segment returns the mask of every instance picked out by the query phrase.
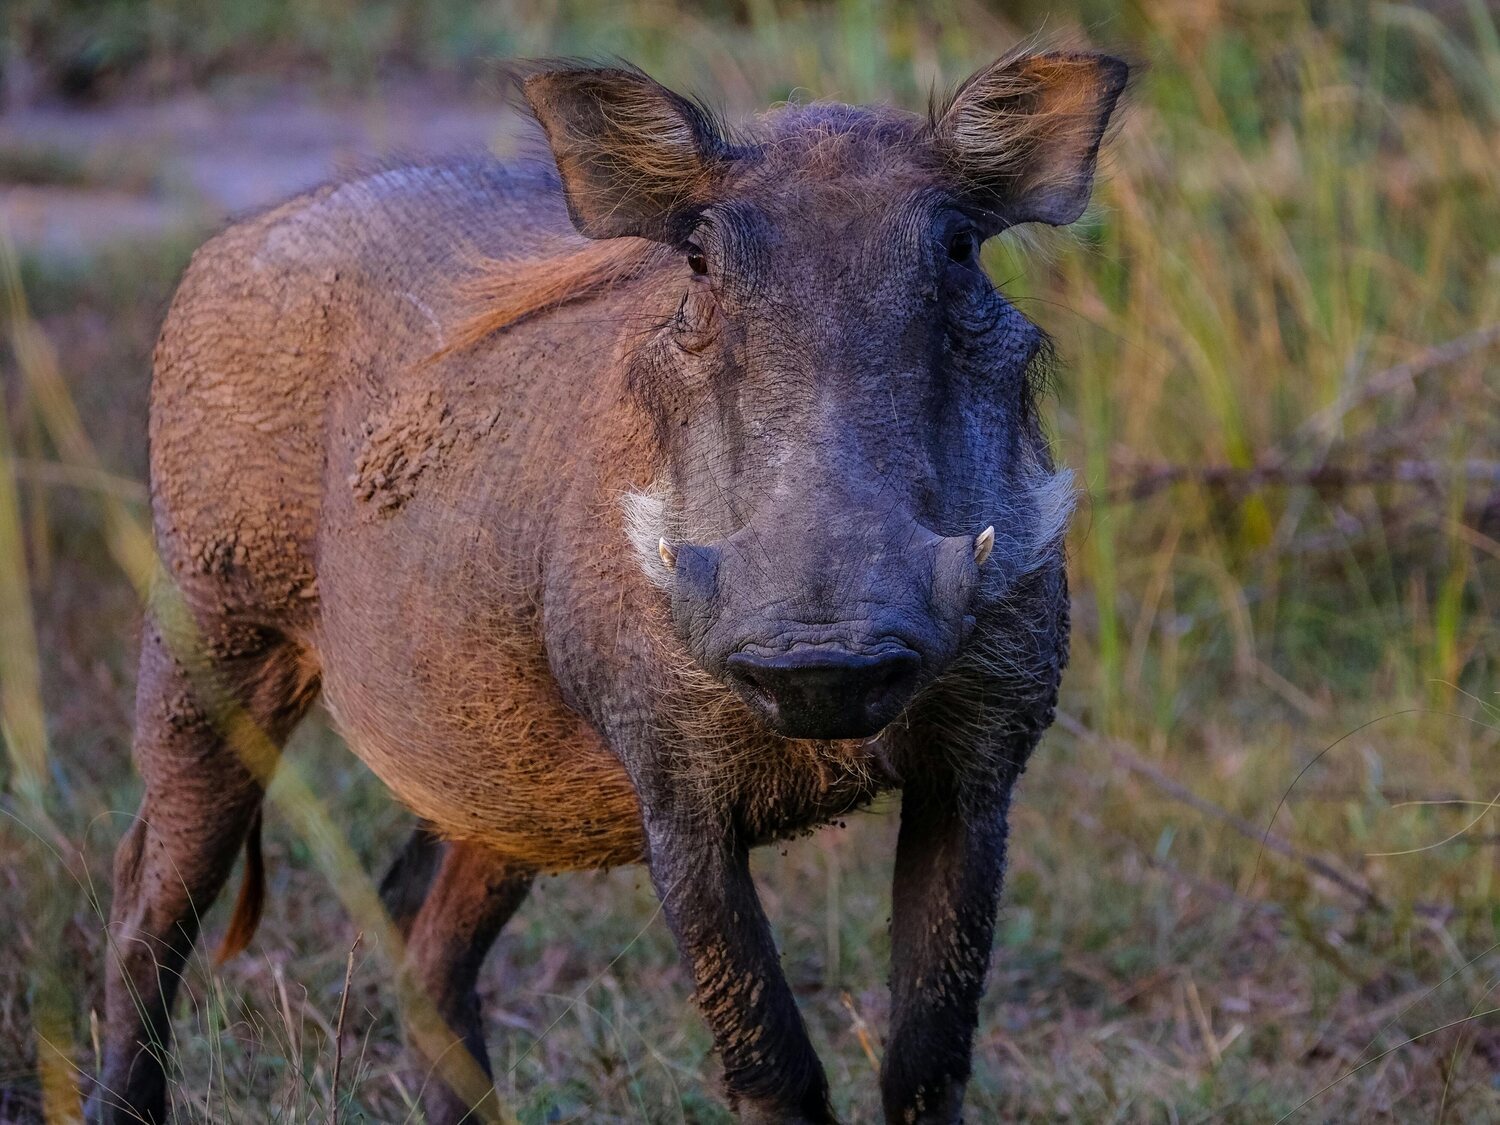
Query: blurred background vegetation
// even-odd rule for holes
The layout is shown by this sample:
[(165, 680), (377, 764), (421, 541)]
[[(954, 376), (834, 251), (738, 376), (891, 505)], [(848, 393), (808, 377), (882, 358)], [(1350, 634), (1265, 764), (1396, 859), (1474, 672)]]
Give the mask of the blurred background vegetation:
[[(930, 93), (1029, 36), (1115, 49), (1139, 64), (1090, 215), (1073, 230), (988, 247), (991, 274), (1058, 342), (1052, 430), (1087, 492), (1070, 545), (1076, 636), (1061, 718), (1024, 782), (1015, 816), (1012, 866), (971, 1097), (973, 1120), (1500, 1120), (1500, 905), (1495, 897), (1500, 757), (1500, 10), (1484, 0), (1373, 3), (1165, 0), (1160, 3), (792, 0), (459, 3), (454, 0), (12, 0), (0, 13), (0, 390), (0, 887), (0, 1120), (70, 1119), (81, 1075), (92, 1070), (110, 854), (139, 792), (128, 762), (134, 632), (151, 566), (145, 501), (145, 419), (151, 343), (187, 253), (226, 216), (381, 153), (485, 144), (507, 153), (521, 128), (498, 99), (493, 62), (521, 54), (621, 55), (740, 114), (792, 96), (889, 101), (921, 109)], [(302, 1121), (342, 1107), (348, 1121), (412, 1119), (379, 949), (357, 950), (346, 1025), (337, 1019), (358, 918), (332, 895), (383, 867), (409, 823), (319, 719), (296, 738), (272, 797), (270, 915), (251, 952), (220, 971), (192, 965), (173, 1095), (180, 1121)], [(514, 924), (486, 977), (500, 1087), (523, 1121), (722, 1121), (709, 1046), (644, 876), (628, 871), (547, 881)], [(847, 1120), (873, 1120), (884, 994), (892, 820), (886, 808), (759, 859), (769, 910)]]

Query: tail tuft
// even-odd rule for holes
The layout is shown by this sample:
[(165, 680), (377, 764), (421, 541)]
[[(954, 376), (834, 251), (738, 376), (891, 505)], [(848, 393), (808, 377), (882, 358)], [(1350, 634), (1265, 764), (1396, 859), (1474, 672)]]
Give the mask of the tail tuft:
[(245, 866), (240, 890), (227, 928), (216, 955), (216, 963), (221, 965), (240, 953), (247, 947), (257, 928), (263, 913), (265, 894), (265, 875), (262, 848), (262, 809), (256, 808), (245, 841)]

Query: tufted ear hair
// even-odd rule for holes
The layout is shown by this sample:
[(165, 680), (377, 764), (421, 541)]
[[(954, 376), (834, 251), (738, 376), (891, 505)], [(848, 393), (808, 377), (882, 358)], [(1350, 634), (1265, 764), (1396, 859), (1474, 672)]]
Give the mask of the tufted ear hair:
[(1082, 215), (1090, 196), (1100, 142), (1112, 111), (1128, 79), (1128, 66), (1117, 58), (1092, 52), (1010, 55), (975, 73), (962, 84), (947, 103), (933, 110), (931, 128), (934, 140), (964, 190), (980, 208), (996, 215), (996, 229), (1029, 221), (1064, 226)]
[(733, 152), (713, 116), (704, 106), (670, 91), (636, 69), (542, 64), (521, 80), (521, 92), (545, 133), (560, 174), (569, 213), (576, 228), (590, 239), (635, 236), (671, 244), (685, 240), (726, 168)]

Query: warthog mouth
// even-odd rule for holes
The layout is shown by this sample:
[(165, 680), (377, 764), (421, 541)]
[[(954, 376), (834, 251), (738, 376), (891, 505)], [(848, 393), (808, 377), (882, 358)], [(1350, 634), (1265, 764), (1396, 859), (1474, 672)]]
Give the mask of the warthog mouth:
[(771, 655), (761, 654), (758, 646), (744, 646), (726, 659), (725, 680), (765, 724), (788, 737), (820, 739), (868, 738), (877, 734), (899, 715), (916, 690), (922, 666), (920, 654), (905, 645), (884, 645), (878, 652), (856, 651), (840, 646), (793, 645)]

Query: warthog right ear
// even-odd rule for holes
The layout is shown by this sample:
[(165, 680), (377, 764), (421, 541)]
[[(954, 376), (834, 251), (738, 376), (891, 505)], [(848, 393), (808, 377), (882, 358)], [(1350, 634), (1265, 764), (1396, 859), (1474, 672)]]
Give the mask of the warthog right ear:
[(1000, 227), (1029, 221), (1064, 226), (1081, 216), (1089, 200), (1100, 142), (1112, 111), (1128, 77), (1128, 65), (1114, 57), (1094, 53), (1013, 54), (970, 76), (945, 106), (933, 110), (933, 137), (967, 192), (979, 206), (995, 214)]
[(523, 95), (546, 134), (559, 171), (570, 216), (580, 233), (592, 238), (634, 236), (675, 244), (687, 238), (732, 152), (709, 110), (671, 91), (638, 71), (616, 67), (588, 68), (566, 65), (534, 71), (520, 83)]

